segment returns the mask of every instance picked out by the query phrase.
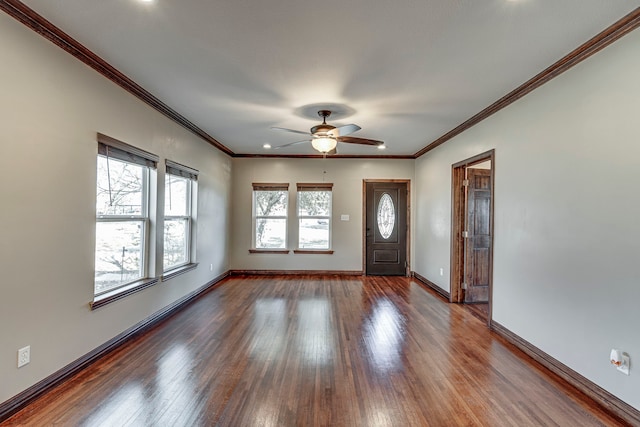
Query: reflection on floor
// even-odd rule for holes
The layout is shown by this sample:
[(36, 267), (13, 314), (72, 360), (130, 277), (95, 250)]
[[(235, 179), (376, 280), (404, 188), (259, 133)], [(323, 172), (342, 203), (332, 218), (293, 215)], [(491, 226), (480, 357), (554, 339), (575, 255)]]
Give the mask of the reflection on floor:
[(576, 391), (490, 331), (487, 325), (474, 318), (464, 305), (447, 303), (441, 296), (406, 277), (352, 277), (328, 276), (233, 276), (163, 322), (132, 339), (56, 387), (8, 420), (5, 425), (38, 426), (431, 426), (611, 426), (622, 425), (591, 400)]

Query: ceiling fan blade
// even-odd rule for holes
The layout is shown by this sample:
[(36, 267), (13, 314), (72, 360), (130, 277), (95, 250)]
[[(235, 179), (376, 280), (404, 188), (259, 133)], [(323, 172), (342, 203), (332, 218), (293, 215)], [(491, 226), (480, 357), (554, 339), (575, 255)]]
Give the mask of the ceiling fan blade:
[(293, 133), (305, 135), (309, 135), (309, 132), (300, 131), (296, 130), (279, 127), (271, 127), (270, 129), (279, 131), (283, 131)]
[(306, 143), (310, 142), (310, 140), (301, 140), (303, 141), (298, 141), (281, 145), (279, 146), (274, 147), (274, 149), (278, 149), (283, 148), (290, 146), (299, 144)]
[(335, 148), (331, 150), (326, 153), (328, 155), (336, 155), (337, 153), (337, 148)]
[(357, 125), (353, 124), (349, 124), (347, 125), (341, 126), (334, 129), (328, 132), (331, 135), (335, 137), (343, 136), (351, 134), (361, 129), (362, 128)]
[(344, 137), (341, 136), (336, 139), (340, 142), (358, 144), (375, 146), (379, 146), (384, 145), (383, 141), (369, 139), (353, 137), (346, 136)]

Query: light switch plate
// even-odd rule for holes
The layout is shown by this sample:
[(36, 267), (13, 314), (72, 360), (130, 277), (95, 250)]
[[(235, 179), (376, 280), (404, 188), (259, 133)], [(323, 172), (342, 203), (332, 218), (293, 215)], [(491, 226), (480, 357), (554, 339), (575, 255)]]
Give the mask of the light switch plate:
[(347, 214), (342, 214), (341, 217), (341, 221), (348, 221), (350, 220), (350, 216)]

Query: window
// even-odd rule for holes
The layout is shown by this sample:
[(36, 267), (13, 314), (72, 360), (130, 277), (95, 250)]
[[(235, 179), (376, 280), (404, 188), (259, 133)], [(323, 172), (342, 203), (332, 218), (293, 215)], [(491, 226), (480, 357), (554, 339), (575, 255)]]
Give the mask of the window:
[(333, 184), (329, 183), (311, 184), (303, 184), (299, 183), (297, 186), (298, 238), (298, 249), (321, 250), (329, 250), (331, 246), (331, 222), (332, 200), (332, 188)]
[(194, 235), (193, 208), (195, 197), (198, 171), (166, 159), (164, 218), (164, 245), (163, 266), (164, 272), (192, 263), (192, 236)]
[(287, 221), (288, 199), (288, 183), (282, 184), (259, 184), (253, 183), (253, 215), (254, 231), (253, 235), (254, 239), (253, 246), (255, 249), (270, 250), (286, 249), (287, 245)]
[(158, 160), (157, 156), (98, 133), (96, 213), (96, 235), (94, 295), (98, 296), (122, 287), (132, 284), (148, 277), (150, 221), (149, 212), (150, 182), (150, 171), (155, 170)]

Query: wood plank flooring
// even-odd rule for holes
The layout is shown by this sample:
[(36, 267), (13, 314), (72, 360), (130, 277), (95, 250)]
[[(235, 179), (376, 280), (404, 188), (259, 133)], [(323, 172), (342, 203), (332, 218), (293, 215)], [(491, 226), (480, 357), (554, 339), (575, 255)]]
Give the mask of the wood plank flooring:
[(464, 306), (467, 310), (469, 312), (473, 315), (481, 320), (482, 320), (486, 325), (488, 321), (489, 311), (488, 303), (474, 303), (470, 304), (464, 304)]
[(522, 426), (609, 426), (622, 425), (594, 403), (489, 331), (486, 325), (460, 305), (449, 304), (408, 277), (306, 276), (238, 276), (229, 279), (168, 320), (125, 344), (50, 392), (2, 424), (32, 426)]

